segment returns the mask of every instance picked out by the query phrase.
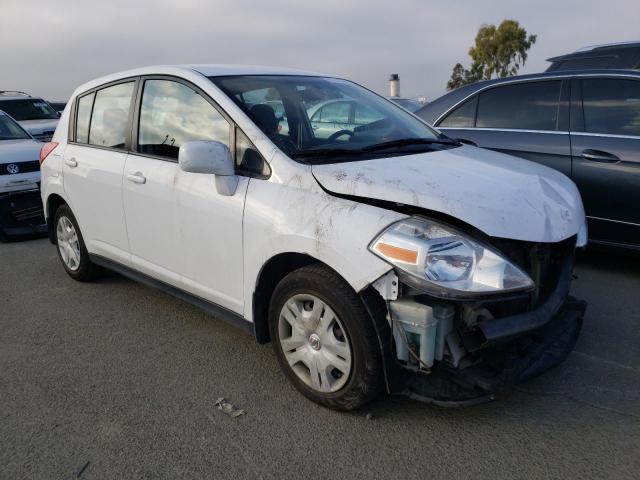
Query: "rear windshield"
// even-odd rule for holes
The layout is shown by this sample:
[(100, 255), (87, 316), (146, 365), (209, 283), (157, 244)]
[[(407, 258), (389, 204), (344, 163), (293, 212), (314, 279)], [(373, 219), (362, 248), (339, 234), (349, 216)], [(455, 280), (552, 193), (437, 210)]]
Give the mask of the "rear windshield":
[(4, 112), (0, 111), (0, 141), (3, 140), (26, 139), (31, 137), (13, 120), (7, 115)]
[(60, 118), (58, 114), (48, 103), (41, 99), (29, 98), (30, 99), (7, 100), (0, 100), (0, 110), (4, 111), (18, 121), (48, 119), (55, 119)]

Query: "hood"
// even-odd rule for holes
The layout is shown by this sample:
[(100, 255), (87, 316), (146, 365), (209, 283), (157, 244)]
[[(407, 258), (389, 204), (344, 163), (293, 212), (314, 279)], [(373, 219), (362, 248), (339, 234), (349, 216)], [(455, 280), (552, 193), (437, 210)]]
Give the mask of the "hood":
[(43, 144), (35, 140), (28, 138), (30, 139), (4, 140), (0, 140), (0, 164), (39, 160), (39, 155)]
[(40, 134), (44, 132), (54, 132), (60, 119), (41, 119), (39, 120), (23, 120), (18, 122), (23, 128), (33, 135), (34, 134)]
[(327, 190), (334, 193), (395, 202), (435, 211), (457, 218), (493, 237), (538, 242), (557, 242), (577, 234), (586, 219), (580, 195), (574, 183), (561, 173), (538, 164), (488, 150), (467, 146), (405, 156), (313, 166), (312, 171), (318, 182)]

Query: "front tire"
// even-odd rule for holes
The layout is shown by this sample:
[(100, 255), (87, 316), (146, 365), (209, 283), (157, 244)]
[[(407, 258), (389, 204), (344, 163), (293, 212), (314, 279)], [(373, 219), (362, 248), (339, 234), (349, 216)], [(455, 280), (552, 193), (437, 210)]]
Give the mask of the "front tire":
[(56, 243), (58, 255), (65, 270), (69, 276), (76, 280), (85, 282), (95, 279), (102, 271), (100, 267), (92, 263), (87, 250), (76, 219), (71, 210), (67, 205), (62, 205), (56, 211), (54, 218), (54, 230), (56, 237)]
[(286, 376), (301, 393), (318, 404), (335, 409), (348, 411), (357, 409), (377, 396), (382, 389), (382, 363), (377, 336), (361, 300), (353, 289), (333, 271), (322, 265), (317, 264), (298, 269), (288, 275), (277, 285), (270, 303), (269, 324), (272, 342), (279, 362)]

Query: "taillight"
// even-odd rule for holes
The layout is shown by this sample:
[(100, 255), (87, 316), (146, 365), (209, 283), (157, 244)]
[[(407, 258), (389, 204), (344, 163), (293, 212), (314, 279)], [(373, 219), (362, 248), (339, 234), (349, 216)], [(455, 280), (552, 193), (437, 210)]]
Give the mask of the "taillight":
[(49, 143), (45, 143), (41, 149), (40, 153), (40, 157), (39, 161), (41, 165), (50, 153), (58, 146), (58, 142), (47, 142)]

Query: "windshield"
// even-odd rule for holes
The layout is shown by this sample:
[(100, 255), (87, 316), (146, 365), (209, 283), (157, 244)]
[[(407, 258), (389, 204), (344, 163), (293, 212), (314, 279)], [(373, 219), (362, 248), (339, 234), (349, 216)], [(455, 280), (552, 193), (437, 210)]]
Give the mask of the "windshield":
[(59, 118), (58, 114), (48, 103), (41, 99), (29, 98), (30, 99), (8, 100), (0, 100), (0, 110), (4, 110), (8, 114), (18, 121), (28, 120), (55, 119)]
[(28, 139), (30, 136), (12, 119), (7, 115), (4, 112), (0, 111), (0, 140)]
[(211, 81), (227, 94), (262, 130), (278, 147), (291, 157), (306, 163), (327, 163), (412, 153), (452, 147), (457, 144), (432, 129), (393, 103), (351, 82), (339, 79), (304, 76), (266, 76), (244, 76), (212, 77)]

